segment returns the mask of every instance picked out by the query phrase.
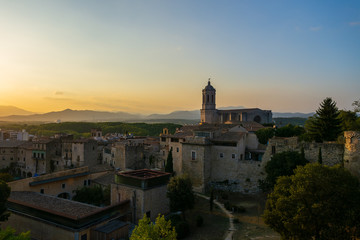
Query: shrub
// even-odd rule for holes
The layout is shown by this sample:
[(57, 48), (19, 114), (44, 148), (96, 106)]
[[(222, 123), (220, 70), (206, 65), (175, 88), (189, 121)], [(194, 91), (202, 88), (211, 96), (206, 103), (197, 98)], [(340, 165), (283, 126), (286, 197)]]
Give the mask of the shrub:
[(196, 225), (197, 227), (201, 227), (202, 226), (204, 221), (202, 216), (198, 215), (196, 219)]
[(180, 221), (180, 223), (179, 221), (175, 227), (177, 233), (177, 237), (180, 239), (184, 238), (189, 235), (190, 231), (189, 224), (185, 221)]
[(246, 211), (245, 207), (241, 206), (235, 206), (235, 205), (232, 207), (234, 212), (242, 213), (246, 212)]
[(227, 201), (224, 203), (224, 207), (228, 210), (231, 210), (231, 206), (229, 201)]

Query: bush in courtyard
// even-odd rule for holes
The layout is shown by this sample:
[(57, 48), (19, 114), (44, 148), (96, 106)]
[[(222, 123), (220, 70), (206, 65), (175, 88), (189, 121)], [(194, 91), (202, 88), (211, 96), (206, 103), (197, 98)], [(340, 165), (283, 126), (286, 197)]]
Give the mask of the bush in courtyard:
[(179, 221), (175, 227), (175, 228), (177, 235), (178, 239), (180, 239), (184, 238), (189, 235), (190, 231), (190, 230), (188, 222), (184, 221), (180, 221), (180, 223)]
[(197, 227), (201, 227), (203, 225), (204, 221), (202, 216), (198, 215), (196, 219), (196, 225)]

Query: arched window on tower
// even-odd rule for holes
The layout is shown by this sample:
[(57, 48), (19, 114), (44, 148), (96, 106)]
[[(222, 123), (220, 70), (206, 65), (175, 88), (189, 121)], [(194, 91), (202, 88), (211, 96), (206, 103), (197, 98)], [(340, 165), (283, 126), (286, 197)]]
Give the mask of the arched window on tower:
[(209, 95), (207, 95), (207, 103), (209, 103)]
[(211, 103), (214, 103), (214, 95), (212, 95), (211, 98)]

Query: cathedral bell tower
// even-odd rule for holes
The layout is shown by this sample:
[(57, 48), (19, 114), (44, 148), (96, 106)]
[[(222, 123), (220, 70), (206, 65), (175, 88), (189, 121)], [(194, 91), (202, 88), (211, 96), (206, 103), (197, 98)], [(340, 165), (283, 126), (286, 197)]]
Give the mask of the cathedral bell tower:
[(215, 100), (216, 92), (215, 88), (212, 86), (209, 78), (207, 86), (202, 90), (202, 100), (201, 119), (201, 123), (216, 123), (217, 121), (217, 113)]

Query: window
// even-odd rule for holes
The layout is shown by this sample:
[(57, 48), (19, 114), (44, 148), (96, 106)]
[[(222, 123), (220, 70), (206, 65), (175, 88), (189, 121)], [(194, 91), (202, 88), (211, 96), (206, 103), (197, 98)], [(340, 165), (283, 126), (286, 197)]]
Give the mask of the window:
[(87, 180), (84, 180), (84, 186), (88, 185), (87, 184)]
[(232, 159), (235, 159), (236, 158), (236, 154), (233, 153), (232, 155)]
[(196, 152), (195, 151), (191, 151), (191, 160), (196, 160)]
[(41, 159), (44, 159), (44, 153), (41, 153)]
[(165, 156), (165, 151), (163, 151), (163, 156)]
[(151, 211), (147, 211), (146, 214), (146, 215), (149, 219), (151, 215)]
[(165, 142), (166, 140), (165, 136), (164, 138), (163, 136), (161, 139), (162, 142)]
[(87, 240), (87, 234), (83, 234), (82, 236), (81, 234), (81, 240)]
[(240, 155), (240, 160), (243, 160), (243, 154)]
[(44, 189), (40, 189), (40, 193), (43, 194), (44, 194)]
[(272, 146), (272, 154), (275, 154), (276, 152), (276, 147), (274, 146)]
[(219, 154), (220, 158), (223, 158), (225, 156), (223, 155), (225, 154), (221, 153)]
[(65, 189), (66, 185), (64, 182), (62, 185), (62, 189)]
[(91, 180), (90, 179), (88, 180), (87, 181), (88, 186), (90, 186)]
[(176, 150), (176, 152), (179, 152), (179, 147), (177, 147)]

